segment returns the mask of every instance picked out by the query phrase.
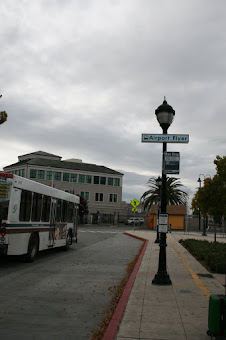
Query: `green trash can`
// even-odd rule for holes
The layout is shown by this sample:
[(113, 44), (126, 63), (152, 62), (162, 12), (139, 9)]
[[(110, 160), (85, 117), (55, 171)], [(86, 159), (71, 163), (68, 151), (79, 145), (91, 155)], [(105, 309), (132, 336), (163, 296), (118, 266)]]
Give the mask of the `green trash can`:
[(218, 295), (212, 294), (213, 295), (210, 295), (209, 304), (208, 325), (208, 329), (207, 333), (210, 337), (211, 335), (211, 339), (217, 339), (217, 336), (226, 336), (226, 295)]

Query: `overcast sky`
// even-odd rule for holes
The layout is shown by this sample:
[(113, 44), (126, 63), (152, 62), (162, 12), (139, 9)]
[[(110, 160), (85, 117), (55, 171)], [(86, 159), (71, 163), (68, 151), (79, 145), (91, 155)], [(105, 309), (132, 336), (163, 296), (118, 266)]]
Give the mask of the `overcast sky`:
[(191, 199), (198, 186), (197, 180), (200, 174), (211, 175), (215, 174), (214, 158), (218, 155), (222, 156), (226, 154), (226, 14), (226, 0), (198, 0), (61, 0), (2, 0), (0, 6), (1, 19), (0, 26), (1, 65), (0, 70), (0, 111), (5, 110), (8, 114), (8, 121), (0, 126), (1, 151), (0, 156), (0, 169), (18, 161), (18, 156), (40, 150), (62, 156), (63, 159), (79, 158), (88, 163), (93, 163), (106, 166), (124, 173), (123, 192), (123, 199), (129, 202), (134, 198), (139, 199), (143, 192), (147, 190), (147, 182), (150, 177), (161, 175), (162, 144), (141, 143), (141, 133), (163, 133), (156, 119), (155, 110), (163, 102), (164, 96), (176, 112), (174, 120), (168, 131), (169, 134), (190, 134), (190, 144), (168, 144), (168, 151), (179, 151), (181, 157), (179, 178), (186, 187)]

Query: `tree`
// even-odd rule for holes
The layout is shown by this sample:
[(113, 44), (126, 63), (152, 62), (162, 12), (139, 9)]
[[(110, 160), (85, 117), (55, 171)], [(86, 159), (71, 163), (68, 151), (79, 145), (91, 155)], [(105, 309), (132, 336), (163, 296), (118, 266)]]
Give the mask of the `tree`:
[[(6, 120), (7, 122), (7, 117), (8, 117), (7, 113), (5, 111), (1, 111), (3, 112), (0, 112), (0, 125), (4, 123)], [(3, 95), (0, 95), (0, 99), (2, 96)]]
[(192, 200), (192, 208), (195, 209), (199, 208), (203, 216), (205, 217), (208, 215), (214, 216), (215, 219), (220, 217), (226, 216), (226, 156), (221, 157), (217, 155), (214, 161), (217, 171), (213, 178), (205, 178), (203, 187), (198, 189)]
[(3, 112), (0, 112), (0, 125), (4, 123), (6, 120), (7, 122), (7, 113), (5, 111), (1, 111)]
[[(183, 186), (181, 182), (177, 178), (173, 177), (167, 177), (167, 181), (166, 184), (167, 188), (166, 193), (166, 198), (167, 204), (176, 205), (186, 205), (187, 201), (187, 196), (188, 196), (186, 192), (179, 188)], [(147, 207), (148, 212), (153, 204), (157, 204), (161, 196), (161, 188), (159, 188), (156, 182), (157, 182), (157, 177), (151, 177), (147, 183), (150, 188), (150, 189), (145, 192), (141, 197), (141, 201), (144, 205), (144, 211)]]

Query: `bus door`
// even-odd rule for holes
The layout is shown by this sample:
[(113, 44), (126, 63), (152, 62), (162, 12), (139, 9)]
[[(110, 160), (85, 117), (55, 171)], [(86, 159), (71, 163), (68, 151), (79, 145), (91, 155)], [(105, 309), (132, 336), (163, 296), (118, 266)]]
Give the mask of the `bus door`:
[(78, 239), (78, 205), (76, 205), (74, 206), (73, 215), (73, 241), (77, 243)]
[(56, 223), (56, 215), (57, 205), (57, 201), (56, 199), (52, 199), (51, 203), (50, 218), (50, 224), (51, 230), (49, 232), (49, 246), (52, 247), (53, 247), (54, 243), (54, 239)]

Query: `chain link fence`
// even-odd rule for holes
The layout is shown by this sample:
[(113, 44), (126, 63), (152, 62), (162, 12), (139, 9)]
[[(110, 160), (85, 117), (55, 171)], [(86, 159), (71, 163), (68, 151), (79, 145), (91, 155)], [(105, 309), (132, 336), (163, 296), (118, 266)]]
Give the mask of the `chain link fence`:
[(201, 234), (214, 234), (216, 238), (217, 237), (226, 237), (226, 224), (224, 220), (222, 218), (222, 222), (216, 223), (212, 220), (210, 219), (207, 221), (200, 216), (198, 215), (188, 215), (186, 216), (185, 217), (185, 226), (184, 231), (185, 233), (194, 232), (198, 232)]

